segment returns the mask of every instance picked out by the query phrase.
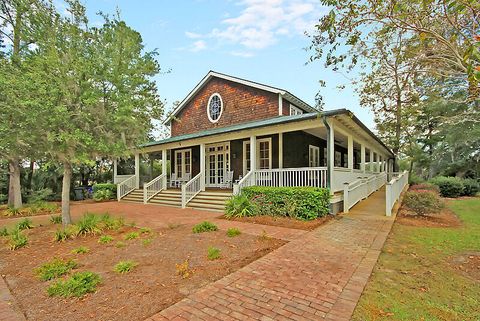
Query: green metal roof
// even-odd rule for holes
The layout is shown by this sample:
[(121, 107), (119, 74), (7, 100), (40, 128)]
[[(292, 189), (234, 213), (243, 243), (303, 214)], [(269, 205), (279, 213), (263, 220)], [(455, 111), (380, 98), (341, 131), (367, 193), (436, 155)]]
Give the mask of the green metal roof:
[(149, 142), (140, 146), (142, 147), (146, 147), (159, 145), (204, 137), (227, 133), (243, 130), (253, 129), (256, 128), (300, 121), (323, 117), (329, 117), (342, 114), (350, 114), (352, 119), (356, 123), (393, 155), (389, 148), (373, 133), (352, 113), (348, 109), (339, 109), (331, 110), (315, 113), (307, 113), (299, 115), (282, 116), (256, 121), (243, 123), (225, 127), (215, 128), (194, 133), (176, 136), (158, 141)]

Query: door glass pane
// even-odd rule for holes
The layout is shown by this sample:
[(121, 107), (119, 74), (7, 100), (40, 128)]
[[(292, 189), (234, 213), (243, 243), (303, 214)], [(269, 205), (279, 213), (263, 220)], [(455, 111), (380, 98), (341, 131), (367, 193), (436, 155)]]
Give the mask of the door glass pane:
[(215, 157), (216, 159), (215, 155), (210, 155), (209, 158), (209, 183), (211, 184), (215, 184)]
[[(250, 143), (247, 143), (245, 146), (245, 154), (246, 166), (246, 170), (247, 172), (250, 171)], [(246, 174), (245, 172), (244, 174)]]
[(269, 150), (270, 146), (269, 145), (269, 141), (264, 141), (259, 143), (259, 168), (262, 169), (269, 169), (270, 165), (270, 161), (269, 156), (270, 152)]
[(185, 173), (191, 173), (190, 162), (190, 151), (185, 151), (184, 157), (185, 167)]
[(179, 151), (176, 155), (176, 169), (177, 177), (180, 178), (183, 176), (182, 169), (182, 153), (180, 152)]
[(224, 172), (224, 154), (218, 154), (217, 157), (217, 183), (219, 183), (223, 182)]

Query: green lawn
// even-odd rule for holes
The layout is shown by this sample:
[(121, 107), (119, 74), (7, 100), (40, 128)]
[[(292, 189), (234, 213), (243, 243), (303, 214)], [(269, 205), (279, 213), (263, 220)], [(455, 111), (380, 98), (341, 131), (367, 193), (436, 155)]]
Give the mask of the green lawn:
[(434, 228), (414, 227), (395, 224), (367, 286), (351, 320), (480, 320), (480, 282), (461, 275), (452, 268), (450, 257), (469, 252), (480, 252), (480, 198), (472, 199), (451, 201), (448, 205), (460, 218), (465, 226), (458, 228)]

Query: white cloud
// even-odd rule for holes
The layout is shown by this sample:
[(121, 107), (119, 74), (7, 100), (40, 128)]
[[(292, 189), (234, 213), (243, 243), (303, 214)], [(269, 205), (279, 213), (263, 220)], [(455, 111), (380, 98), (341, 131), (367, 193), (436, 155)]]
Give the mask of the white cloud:
[(196, 52), (204, 50), (207, 48), (207, 45), (205, 41), (203, 40), (199, 40), (194, 42), (190, 50), (193, 52)]
[[(223, 19), (220, 26), (203, 35), (196, 33), (186, 32), (187, 37), (197, 39), (204, 39), (209, 38), (217, 40), (222, 45), (238, 45), (249, 50), (258, 50), (266, 48), (275, 44), (283, 37), (292, 37), (302, 35), (305, 31), (309, 31), (314, 25), (317, 20), (326, 12), (325, 9), (318, 0), (242, 0), (237, 4), (243, 7), (239, 14)], [(231, 54), (242, 52), (244, 51), (235, 51)]]
[(255, 55), (251, 52), (243, 51), (231, 51), (230, 53), (231, 55), (245, 58), (249, 58), (254, 56)]

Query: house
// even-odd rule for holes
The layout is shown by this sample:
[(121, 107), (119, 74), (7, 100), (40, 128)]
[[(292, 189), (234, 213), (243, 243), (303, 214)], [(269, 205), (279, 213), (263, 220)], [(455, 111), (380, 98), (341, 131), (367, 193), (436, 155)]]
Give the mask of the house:
[[(114, 164), (114, 180), (118, 185), (118, 199), (122, 200), (215, 210), (223, 210), (225, 199), (247, 186), (255, 185), (270, 186), (310, 186), (330, 188), (332, 196), (332, 213), (341, 209), (345, 186), (358, 180), (371, 185), (367, 192), (355, 196), (355, 203), (386, 183), (387, 173), (393, 169), (394, 156), (388, 147), (351, 112), (345, 109), (319, 111), (286, 90), (223, 74), (211, 70), (185, 98), (172, 113), (166, 124), (170, 126), (171, 138), (145, 144), (135, 155), (135, 172), (120, 173), (116, 160)], [(162, 163), (161, 172), (154, 174), (151, 165), (149, 175), (140, 172), (140, 162), (146, 155), (151, 162), (156, 161)]]

